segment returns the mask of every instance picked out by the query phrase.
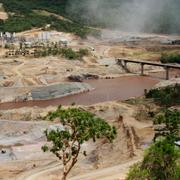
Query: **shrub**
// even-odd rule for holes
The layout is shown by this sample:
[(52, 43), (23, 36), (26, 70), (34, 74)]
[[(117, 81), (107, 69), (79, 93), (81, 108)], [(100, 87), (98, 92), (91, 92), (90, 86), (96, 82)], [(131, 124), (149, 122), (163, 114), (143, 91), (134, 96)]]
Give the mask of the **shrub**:
[(147, 179), (149, 175), (149, 171), (147, 169), (143, 170), (141, 167), (141, 163), (136, 163), (138, 164), (134, 164), (132, 167), (131, 166), (127, 176), (126, 180), (145, 180)]
[(81, 57), (86, 56), (89, 54), (89, 53), (88, 49), (79, 49), (79, 52), (77, 53), (79, 53)]
[(52, 47), (48, 47), (50, 48), (45, 48), (36, 50), (35, 53), (35, 57), (43, 57), (53, 55), (53, 56), (60, 55), (70, 60), (74, 60), (76, 59), (81, 60), (83, 56), (87, 56), (89, 53), (90, 52), (86, 49), (80, 49), (79, 51), (75, 51), (71, 48), (64, 48)]
[(163, 88), (157, 89), (153, 89), (148, 92), (145, 94), (146, 98), (153, 98), (155, 102), (156, 102), (163, 106), (170, 106), (175, 105), (180, 103), (180, 84), (177, 84), (173, 86), (168, 86)]
[(128, 175), (127, 180), (137, 180), (141, 179), (154, 180), (177, 180), (180, 178), (179, 173), (179, 164), (178, 166), (177, 161), (178, 159), (180, 154), (179, 149), (176, 148), (175, 145), (166, 139), (159, 141), (154, 144), (148, 149), (146, 153), (143, 161), (138, 166), (136, 165), (132, 167)]
[(155, 140), (159, 137), (165, 137), (169, 139), (172, 139), (172, 141), (176, 141), (180, 140), (180, 136), (179, 138), (180, 132), (180, 111), (176, 110), (172, 110), (166, 109), (161, 111), (157, 114), (156, 115), (154, 119), (154, 125), (162, 125), (160, 129), (158, 128), (155, 129), (155, 135), (154, 140), (157, 141)]
[(6, 49), (10, 49), (10, 45), (9, 44), (5, 44), (4, 48)]
[(71, 60), (74, 59), (78, 59), (79, 58), (79, 54), (74, 51), (70, 48), (66, 49), (65, 47), (63, 50), (62, 48), (62, 56), (66, 58)]
[(180, 153), (179, 149), (178, 149), (171, 143), (168, 140), (164, 139), (166, 140), (159, 141), (152, 145), (147, 151), (142, 162), (138, 164), (136, 164), (131, 167), (126, 179), (127, 180), (179, 180), (180, 178), (180, 171), (179, 173), (180, 167), (178, 163), (177, 163)]
[[(155, 117), (154, 121), (154, 125), (160, 125), (158, 131), (156, 128), (155, 131), (155, 135), (154, 139), (155, 141), (145, 153), (143, 161), (137, 164), (133, 165), (130, 169), (130, 170), (126, 179), (129, 180), (179, 180), (180, 178), (180, 157), (180, 151), (179, 147), (176, 147), (175, 142), (176, 141), (180, 140), (179, 138), (180, 132), (180, 111), (176, 110), (170, 110), (166, 109), (164, 110), (159, 112)], [(157, 137), (161, 137), (162, 138), (157, 138)]]
[(162, 63), (180, 63), (180, 53), (176, 53), (170, 54), (165, 53), (161, 55), (161, 59), (160, 59)]

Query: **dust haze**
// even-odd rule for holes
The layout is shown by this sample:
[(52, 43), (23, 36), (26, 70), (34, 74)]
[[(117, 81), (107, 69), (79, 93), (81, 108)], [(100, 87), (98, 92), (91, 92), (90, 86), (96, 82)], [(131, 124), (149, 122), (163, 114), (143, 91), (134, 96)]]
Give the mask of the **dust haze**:
[(77, 17), (83, 22), (90, 25), (100, 25), (104, 27), (133, 32), (142, 32), (165, 33), (171, 33), (180, 34), (180, 0), (110, 0), (112, 1), (106, 0), (69, 0), (69, 5), (67, 11), (72, 15), (77, 18)]

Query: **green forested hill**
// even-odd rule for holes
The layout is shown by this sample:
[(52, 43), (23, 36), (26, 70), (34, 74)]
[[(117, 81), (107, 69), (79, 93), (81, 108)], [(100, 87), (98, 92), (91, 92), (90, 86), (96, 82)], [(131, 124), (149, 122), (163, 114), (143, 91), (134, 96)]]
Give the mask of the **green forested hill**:
[[(68, 16), (66, 12), (67, 1), (65, 0), (0, 0), (0, 3), (3, 3), (4, 10), (9, 14), (9, 18), (5, 21), (1, 20), (0, 23), (0, 31), (17, 32), (18, 32), (30, 29), (36, 27), (43, 27), (48, 24), (51, 24), (51, 28), (54, 29), (61, 31), (67, 32), (71, 32), (83, 37), (92, 30), (85, 27), (80, 23), (73, 21), (72, 22), (63, 20), (59, 18), (55, 15), (54, 14), (65, 16), (65, 17)], [(50, 15), (48, 14), (42, 13), (38, 10), (44, 10), (51, 13), (55, 13)]]
[(2, 2), (6, 10), (6, 11), (16, 13), (17, 15), (24, 14), (32, 13), (32, 10), (36, 9), (40, 9), (47, 10), (52, 12), (61, 14), (65, 14), (65, 11), (67, 4), (68, 1), (66, 0), (0, 0), (0, 2)]

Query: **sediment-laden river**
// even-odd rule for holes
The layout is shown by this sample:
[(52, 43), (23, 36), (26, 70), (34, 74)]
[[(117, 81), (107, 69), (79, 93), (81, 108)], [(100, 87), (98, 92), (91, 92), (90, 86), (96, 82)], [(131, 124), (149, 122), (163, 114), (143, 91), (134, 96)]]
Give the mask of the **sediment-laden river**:
[(123, 76), (125, 77), (121, 77), (113, 79), (107, 79), (91, 80), (87, 80), (86, 83), (88, 83), (95, 89), (91, 91), (84, 93), (69, 96), (61, 98), (54, 99), (48, 100), (35, 101), (19, 102), (12, 102), (4, 103), (0, 104), (0, 109), (2, 110), (19, 108), (24, 107), (31, 107), (35, 106), (42, 107), (46, 107), (51, 105), (54, 106), (62, 104), (60, 105), (70, 105), (73, 103), (75, 103), (79, 105), (89, 105), (108, 101), (123, 100), (130, 99), (128, 98), (141, 96), (144, 94), (144, 90), (152, 88), (153, 86), (159, 82), (159, 79), (154, 78), (145, 76)]

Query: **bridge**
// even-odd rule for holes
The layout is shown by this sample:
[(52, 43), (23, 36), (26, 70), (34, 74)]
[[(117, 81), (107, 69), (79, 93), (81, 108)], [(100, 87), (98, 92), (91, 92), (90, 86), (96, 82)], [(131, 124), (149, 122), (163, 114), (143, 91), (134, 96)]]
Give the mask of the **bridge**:
[(117, 59), (117, 64), (121, 65), (122, 66), (126, 69), (127, 69), (127, 64), (129, 63), (140, 64), (141, 68), (141, 75), (144, 75), (144, 66), (147, 65), (162, 67), (166, 70), (166, 80), (170, 79), (169, 78), (169, 70), (172, 69), (179, 69), (180, 71), (180, 66), (178, 65), (165, 64), (152, 62), (146, 61), (133, 60), (125, 59)]

